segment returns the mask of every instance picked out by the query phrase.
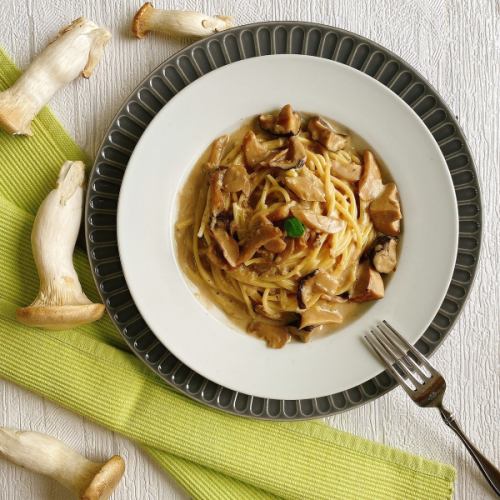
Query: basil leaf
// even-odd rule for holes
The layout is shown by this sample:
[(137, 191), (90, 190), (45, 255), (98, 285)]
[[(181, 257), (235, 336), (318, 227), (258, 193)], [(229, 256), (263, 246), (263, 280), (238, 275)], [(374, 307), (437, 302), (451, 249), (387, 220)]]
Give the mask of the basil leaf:
[(305, 232), (305, 228), (303, 224), (295, 217), (290, 217), (285, 220), (284, 225), (285, 230), (288, 236), (294, 238), (298, 238), (302, 236)]

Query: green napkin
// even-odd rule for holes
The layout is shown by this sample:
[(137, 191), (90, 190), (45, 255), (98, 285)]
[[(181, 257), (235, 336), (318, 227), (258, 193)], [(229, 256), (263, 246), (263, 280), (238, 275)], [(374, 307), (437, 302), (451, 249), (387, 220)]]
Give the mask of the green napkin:
[[(15, 307), (31, 303), (38, 289), (38, 281), (31, 254), (30, 233), (33, 219), (39, 204), (53, 185), (61, 165), (65, 159), (87, 159), (47, 109), (35, 120), (32, 138), (12, 137), (0, 132), (0, 375), (141, 444), (150, 455), (195, 498), (212, 499), (305, 498), (378, 499), (442, 499), (451, 498), (455, 473), (453, 467), (421, 458), (332, 429), (320, 422), (279, 423), (249, 420), (206, 408), (172, 390), (151, 372), (131, 353), (107, 317), (100, 321), (71, 331), (55, 332), (32, 329), (19, 324), (14, 319)], [(82, 251), (76, 251), (75, 264), (85, 290), (90, 298), (98, 300), (86, 257)], [(18, 71), (0, 49), (0, 90), (11, 84), (18, 75)]]

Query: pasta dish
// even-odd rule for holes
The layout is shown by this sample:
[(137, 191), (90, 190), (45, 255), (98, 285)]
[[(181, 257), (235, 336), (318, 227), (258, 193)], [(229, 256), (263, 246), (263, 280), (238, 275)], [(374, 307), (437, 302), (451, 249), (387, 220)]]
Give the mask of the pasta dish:
[(279, 112), (260, 115), (233, 134), (217, 138), (195, 168), (181, 195), (176, 231), (179, 260), (184, 271), (197, 286), (231, 318), (242, 323), (248, 332), (266, 341), (269, 347), (281, 348), (291, 339), (306, 341), (326, 325), (341, 324), (363, 303), (384, 297), (384, 276), (394, 271), (397, 263), (397, 248), (402, 216), (397, 187), (385, 174), (374, 154), (369, 150), (360, 151), (350, 132), (319, 116), (299, 114), (286, 104)]

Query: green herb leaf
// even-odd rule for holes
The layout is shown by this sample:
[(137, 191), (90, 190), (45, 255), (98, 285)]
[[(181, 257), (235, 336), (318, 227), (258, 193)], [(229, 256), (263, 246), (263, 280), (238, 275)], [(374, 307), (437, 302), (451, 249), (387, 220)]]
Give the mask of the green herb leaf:
[(285, 220), (284, 225), (285, 230), (288, 236), (294, 238), (298, 238), (302, 236), (305, 232), (305, 228), (303, 224), (295, 217), (290, 217)]

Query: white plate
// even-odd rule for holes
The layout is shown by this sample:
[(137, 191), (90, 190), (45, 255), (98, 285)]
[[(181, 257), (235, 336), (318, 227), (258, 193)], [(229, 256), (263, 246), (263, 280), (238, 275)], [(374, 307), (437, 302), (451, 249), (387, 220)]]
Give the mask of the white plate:
[[(275, 55), (244, 60), (213, 71), (185, 88), (160, 111), (145, 131), (131, 158), (121, 187), (118, 209), (118, 245), (124, 273), (134, 301), (151, 329), (171, 352), (194, 371), (218, 384), (243, 393), (272, 399), (304, 399), (332, 394), (360, 384), (381, 372), (383, 368), (362, 343), (362, 335), (383, 318), (392, 323), (412, 342), (416, 341), (432, 320), (444, 297), (451, 278), (456, 255), (458, 232), (458, 216), (451, 178), (438, 146), (417, 115), (397, 96), (377, 81), (350, 67), (324, 59), (295, 55)], [(177, 215), (177, 195), (192, 167), (214, 138), (233, 130), (248, 117), (279, 107), (287, 103), (301, 111), (320, 114), (338, 121), (362, 136), (385, 162), (399, 188), (404, 216), (404, 234), (399, 265), (386, 290), (385, 298), (375, 303), (361, 316), (338, 331), (306, 343), (292, 343), (280, 350), (268, 349), (263, 342), (235, 328), (215, 306), (207, 308), (195, 297), (195, 290), (177, 265), (174, 225)]]

